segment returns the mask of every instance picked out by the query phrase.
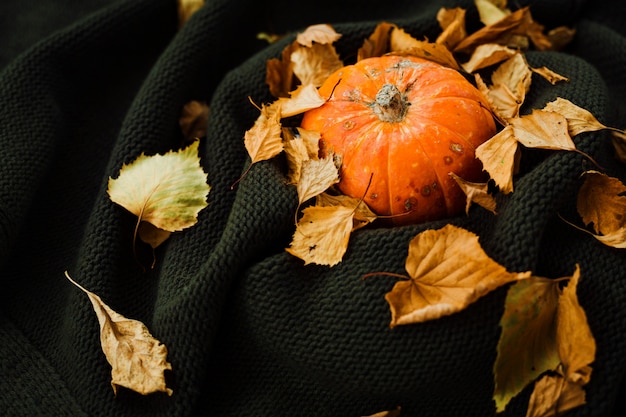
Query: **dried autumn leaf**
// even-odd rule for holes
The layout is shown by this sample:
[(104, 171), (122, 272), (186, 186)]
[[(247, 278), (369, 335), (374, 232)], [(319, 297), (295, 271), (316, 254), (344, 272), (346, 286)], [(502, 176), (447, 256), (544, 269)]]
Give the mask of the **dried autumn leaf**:
[(154, 249), (159, 246), (168, 239), (172, 232), (160, 229), (148, 222), (143, 221), (138, 225), (137, 233), (140, 238), (143, 242), (148, 244)]
[(391, 34), (390, 45), (390, 51), (397, 55), (408, 55), (426, 59), (457, 70), (461, 70), (460, 66), (451, 52), (445, 45), (426, 41), (417, 40), (400, 28), (394, 28)]
[(576, 264), (576, 270), (561, 294), (558, 301), (558, 321), (556, 335), (560, 358), (564, 368), (564, 376), (567, 380), (584, 386), (589, 382), (591, 370), (590, 365), (595, 361), (596, 343), (589, 326), (585, 312), (578, 300), (577, 293), (577, 287), (580, 277), (580, 267)]
[(156, 392), (166, 392), (169, 396), (174, 392), (166, 386), (164, 371), (173, 369), (171, 365), (166, 359), (167, 355), (167, 347), (152, 336), (146, 326), (140, 321), (128, 319), (111, 309), (95, 294), (88, 291), (72, 279), (66, 271), (65, 275), (69, 281), (85, 293), (91, 302), (100, 324), (100, 337), (102, 349), (108, 362), (112, 367), (112, 379), (111, 384), (115, 395), (119, 386), (128, 388), (144, 395)]
[(562, 115), (567, 119), (569, 135), (573, 137), (581, 133), (601, 130), (609, 128), (598, 121), (591, 112), (578, 106), (566, 99), (560, 97), (546, 104), (543, 110), (557, 113)]
[(206, 183), (207, 175), (200, 165), (200, 159), (198, 155), (198, 140), (187, 147), (179, 151), (171, 151), (162, 155), (147, 156), (143, 153), (133, 162), (123, 166), (117, 179), (109, 178), (108, 187), (108, 194), (113, 202), (120, 205), (138, 217), (137, 225), (143, 221), (148, 222), (160, 229), (171, 232), (182, 230), (195, 224), (200, 210), (207, 206), (207, 196), (211, 187)]
[(419, 234), (410, 242), (406, 268), (410, 278), (396, 283), (393, 288), (385, 297), (390, 306), (392, 316), (390, 327), (432, 320), (458, 312), (489, 292), (507, 283), (529, 277), (529, 273), (510, 273), (502, 266), (490, 258), (483, 250), (479, 243), (477, 234), (449, 224), (438, 230), (427, 230)]
[(290, 98), (283, 97), (278, 99), (280, 111), (280, 118), (290, 117), (299, 114), (303, 113), (308, 110), (318, 107), (325, 103), (325, 99), (320, 96), (317, 88), (312, 84), (307, 84), (305, 85), (301, 85), (295, 90), (290, 93)]
[(497, 412), (502, 412), (511, 399), (518, 394), (541, 374), (546, 371), (555, 369), (560, 363), (556, 334), (558, 301), (559, 294), (557, 281), (539, 277), (532, 277), (516, 283), (509, 288), (505, 303), (505, 308), (500, 324), (502, 331), (498, 345), (498, 353), (494, 366), (494, 376), (495, 382), (494, 399), (496, 403)]
[(283, 148), (283, 143), (281, 135), (281, 117), (280, 102), (277, 101), (270, 105), (263, 105), (260, 113), (252, 128), (245, 132), (244, 139), (244, 144), (253, 164), (260, 161), (270, 159), (282, 152)]
[(314, 42), (320, 44), (332, 44), (342, 36), (336, 32), (333, 27), (327, 24), (316, 24), (308, 27), (302, 32), (297, 34), (296, 41), (300, 44), (307, 47), (312, 47)]
[(469, 214), (469, 210), (472, 202), (473, 202), (490, 211), (494, 214), (496, 214), (496, 203), (495, 199), (488, 191), (488, 183), (476, 183), (465, 180), (451, 171), (449, 174), (456, 182), (466, 195), (467, 197), (466, 210), (466, 214)]
[(324, 158), (316, 159), (309, 159), (302, 162), (300, 178), (296, 186), (300, 205), (309, 199), (320, 194), (339, 181), (338, 171), (332, 154)]
[(552, 46), (552, 50), (560, 51), (561, 50), (572, 41), (576, 33), (575, 29), (564, 26), (560, 26), (550, 30), (546, 35), (549, 41)]
[(177, 0), (178, 18), (178, 27), (181, 28), (189, 19), (194, 13), (204, 6), (205, 2), (204, 0)]
[(318, 159), (319, 143), (320, 136), (319, 132), (313, 131), (308, 131), (299, 127), (294, 131), (298, 134), (294, 134), (292, 130), (287, 128), (283, 128), (284, 149), (288, 165), (288, 180), (290, 184), (297, 184), (300, 178), (302, 166), (303, 162), (310, 159)]
[(524, 20), (526, 13), (528, 13), (528, 7), (524, 7), (519, 9), (496, 22), (486, 26), (473, 33), (467, 37), (455, 47), (453, 52), (471, 52), (476, 46), (487, 43), (507, 43), (498, 40), (508, 40), (508, 35), (515, 29), (519, 27)]
[(296, 78), (293, 71), (294, 64), (291, 61), (291, 54), (297, 49), (302, 47), (294, 41), (283, 49), (280, 59), (274, 58), (267, 60), (266, 65), (266, 83), (268, 86), (271, 94), (275, 97), (288, 97), (290, 92), (295, 88)]
[(295, 48), (291, 54), (290, 58), (293, 65), (293, 72), (303, 85), (311, 84), (318, 87), (333, 73), (337, 70), (343, 67), (343, 63), (332, 44), (315, 44), (310, 47), (305, 47)]
[(377, 219), (377, 215), (373, 213), (363, 200), (340, 194), (338, 195), (332, 195), (327, 193), (323, 193), (316, 196), (316, 206), (341, 206), (351, 208), (354, 210), (353, 225), (353, 231), (365, 226)]
[(472, 73), (478, 70), (497, 64), (506, 60), (519, 52), (506, 46), (493, 43), (487, 44), (479, 45), (473, 52), (468, 62), (462, 65), (465, 71)]
[(390, 39), (390, 33), (396, 26), (393, 24), (386, 22), (381, 22), (376, 27), (372, 34), (364, 41), (362, 46), (357, 50), (357, 61), (367, 58), (381, 56), (388, 52)]
[(445, 45), (449, 50), (453, 50), (461, 41), (467, 37), (465, 21), (466, 11), (462, 8), (458, 7), (450, 9), (442, 8), (437, 12), (437, 19), (442, 30), (442, 33), (437, 38), (435, 42), (436, 43)]
[(510, 122), (513, 127), (513, 133), (516, 139), (523, 145), (529, 148), (535, 148), (557, 150), (575, 150), (576, 148), (568, 132), (568, 124), (566, 118), (560, 114), (548, 111), (538, 110), (534, 109), (531, 114), (511, 119)]
[(559, 417), (571, 410), (585, 404), (585, 391), (580, 385), (567, 380), (562, 375), (551, 375), (547, 374), (536, 382), (532, 393), (530, 397), (526, 417)]
[(490, 25), (494, 24), (507, 16), (511, 14), (510, 10), (506, 9), (506, 1), (476, 0), (474, 2), (477, 9), (479, 13), (480, 21), (485, 25)]
[(513, 127), (509, 125), (500, 132), (487, 141), (480, 145), (475, 152), (477, 158), (482, 162), (484, 170), (488, 172), (491, 178), (503, 193), (507, 194), (513, 192), (513, 176), (516, 171), (519, 160), (519, 147), (518, 142), (513, 133)]
[(535, 68), (530, 67), (531, 71), (541, 76), (553, 85), (554, 85), (558, 82), (564, 81), (567, 82), (570, 80), (566, 77), (555, 72), (544, 66), (543, 67)]
[(397, 408), (393, 410), (385, 411), (368, 416), (366, 417), (396, 417), (400, 416), (401, 408), (402, 407), (397, 407)]
[(626, 226), (626, 186), (618, 179), (596, 171), (587, 171), (584, 175), (584, 181), (579, 190), (577, 198), (577, 210), (583, 221), (587, 225), (593, 224), (593, 228), (596, 233), (600, 233), (604, 235), (609, 235)]
[(189, 141), (206, 136), (207, 126), (207, 120), (209, 112), (209, 108), (206, 102), (192, 100), (184, 105), (182, 109), (181, 114), (179, 117), (179, 123), (184, 139)]
[(354, 209), (342, 206), (312, 206), (304, 209), (302, 217), (298, 223), (289, 248), (285, 248), (287, 252), (305, 261), (305, 265), (312, 263), (323, 265), (333, 266), (341, 262), (348, 246), (349, 239), (353, 226)]
[(626, 133), (624, 132), (612, 131), (612, 143), (615, 150), (615, 156), (617, 160), (626, 165)]

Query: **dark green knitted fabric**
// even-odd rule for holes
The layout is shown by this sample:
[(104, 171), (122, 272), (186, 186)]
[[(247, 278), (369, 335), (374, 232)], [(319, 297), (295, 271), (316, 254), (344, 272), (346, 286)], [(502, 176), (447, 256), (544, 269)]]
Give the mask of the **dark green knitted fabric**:
[[(403, 273), (408, 241), (420, 231), (452, 223), (476, 232), (488, 254), (512, 271), (530, 270), (548, 278), (571, 275), (577, 262), (583, 271), (578, 293), (598, 345), (591, 382), (586, 386), (588, 404), (567, 414), (573, 416), (619, 416), (624, 399), (621, 385), (626, 369), (626, 252), (606, 246), (562, 222), (558, 215), (575, 220), (575, 199), (583, 170), (596, 168), (578, 153), (542, 151), (526, 152), (513, 195), (499, 196), (497, 217), (476, 206), (467, 216), (417, 226), (365, 228), (353, 234), (345, 259), (336, 267), (307, 266), (284, 251), (291, 238), (297, 199), (294, 187), (285, 185), (285, 169), (278, 160), (256, 164), (234, 191), (229, 188), (249, 164), (242, 137), (259, 113), (249, 102), (271, 102), (265, 79), (265, 61), (278, 56), (298, 31), (313, 23), (331, 23), (344, 36), (335, 44), (342, 58), (350, 63), (362, 41), (381, 20), (393, 21), (415, 36), (434, 39), (439, 32), (435, 16), (439, 7), (467, 7), (470, 31), (480, 25), (470, 0), (376, 1), (211, 0), (178, 32), (175, 0), (44, 0), (28, 2), (11, 1), (0, 4), (0, 416), (265, 416), (358, 417), (402, 406), (402, 417), (494, 416), (492, 372), (506, 287), (492, 292), (461, 313), (423, 324), (389, 329), (390, 313), (384, 296), (395, 280), (381, 276), (362, 281), (363, 274), (377, 270)], [(183, 104), (194, 99), (210, 102), (208, 133), (199, 146), (202, 163), (212, 187), (207, 208), (200, 212), (198, 225), (174, 235), (156, 251), (156, 269), (144, 273), (134, 259), (131, 245), (135, 218), (107, 198), (107, 180), (143, 152), (150, 155), (181, 147), (178, 119)], [(545, 65), (572, 80), (552, 86), (536, 76), (525, 109), (538, 108), (560, 95), (591, 111), (605, 124), (626, 129), (626, 9), (622, 0), (596, 1), (510, 1), (514, 9), (530, 3), (535, 18), (549, 28), (565, 24), (576, 27), (576, 40), (563, 52), (529, 52), (527, 58), (534, 67)], [(155, 337), (167, 345), (173, 369), (166, 377), (175, 394), (142, 396), (123, 388), (115, 398), (110, 385), (110, 368), (100, 348), (97, 320), (88, 298), (65, 279), (64, 270), (119, 313), (144, 322)], [(626, 168), (615, 161), (608, 133), (602, 132), (576, 136), (577, 147), (592, 156), (608, 174), (626, 181)], [(526, 390), (512, 401), (502, 416), (524, 416), (530, 390)], [(271, 47), (255, 38), (258, 32), (288, 33), (287, 37)], [(153, 254), (140, 246), (138, 256), (149, 264)]]

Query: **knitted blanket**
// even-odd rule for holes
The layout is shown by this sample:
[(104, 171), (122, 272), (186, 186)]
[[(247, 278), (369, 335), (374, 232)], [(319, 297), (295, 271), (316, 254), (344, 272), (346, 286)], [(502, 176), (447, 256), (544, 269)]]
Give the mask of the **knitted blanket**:
[[(529, 271), (550, 279), (571, 275), (577, 263), (582, 271), (577, 293), (598, 346), (591, 379), (585, 387), (587, 404), (570, 411), (567, 416), (618, 416), (623, 405), (626, 341), (626, 251), (608, 246), (563, 221), (577, 219), (575, 200), (584, 170), (597, 169), (582, 153), (536, 150), (524, 155), (513, 193), (497, 195), (498, 215), (474, 205), (469, 214), (425, 224), (396, 227), (366, 227), (353, 233), (345, 256), (337, 266), (308, 265), (285, 251), (294, 233), (294, 214), (299, 202), (294, 186), (286, 183), (284, 165), (279, 158), (255, 164), (236, 187), (230, 188), (251, 163), (242, 140), (260, 112), (251, 104), (274, 101), (265, 82), (267, 59), (275, 58), (308, 25), (329, 22), (342, 37), (334, 44), (345, 62), (354, 61), (357, 48), (382, 20), (394, 23), (418, 39), (435, 39), (441, 30), (435, 16), (441, 7), (464, 7), (469, 29), (481, 27), (474, 5), (470, 0), (329, 1), (301, 2), (290, 1), (210, 0), (180, 28), (175, 0), (93, 0), (79, 1), (3, 2), (0, 9), (0, 409), (2, 416), (316, 416), (366, 416), (400, 407), (400, 416), (495, 416), (493, 367), (507, 287), (498, 288), (460, 312), (431, 322), (390, 328), (390, 309), (384, 297), (396, 281), (386, 276), (361, 278), (374, 270), (403, 273), (409, 241), (421, 231), (453, 224), (476, 233), (485, 252), (509, 271)], [(529, 51), (525, 56), (532, 67), (546, 66), (571, 80), (553, 85), (535, 75), (522, 113), (562, 96), (586, 109), (608, 126), (626, 129), (626, 9), (622, 1), (523, 0), (509, 4), (513, 9), (530, 5), (535, 20), (549, 28), (564, 25), (577, 29), (574, 39), (562, 52)], [(180, 148), (183, 140), (178, 118), (184, 105), (194, 99), (209, 105), (206, 136), (199, 142), (199, 156), (212, 190), (195, 226), (174, 234), (156, 250), (132, 240), (136, 217), (111, 201), (107, 193), (109, 179), (141, 154), (154, 155)], [(88, 298), (66, 279), (64, 271), (118, 313), (144, 323), (154, 337), (166, 345), (172, 369), (164, 373), (172, 395), (161, 392), (142, 395), (127, 389), (111, 390), (111, 368), (101, 349), (98, 321)], [(617, 161), (608, 130), (576, 135), (576, 147), (593, 158), (607, 175), (626, 181), (626, 167)], [(531, 385), (512, 400), (501, 416), (525, 416)], [(286, 35), (272, 45), (256, 37), (260, 32)]]

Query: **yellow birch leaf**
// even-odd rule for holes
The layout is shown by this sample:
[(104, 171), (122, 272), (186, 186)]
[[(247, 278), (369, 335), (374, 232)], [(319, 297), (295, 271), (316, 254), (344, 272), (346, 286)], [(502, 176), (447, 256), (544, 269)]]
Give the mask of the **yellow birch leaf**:
[(500, 3), (489, 0), (474, 0), (475, 5), (479, 13), (479, 17), (481, 22), (486, 26), (494, 24), (507, 16), (512, 13), (507, 9), (502, 6), (502, 2), (498, 2)]
[(341, 34), (337, 33), (332, 26), (325, 24), (316, 24), (308, 27), (302, 32), (297, 34), (296, 41), (300, 44), (307, 47), (312, 47), (314, 42), (320, 44), (332, 44), (341, 37)]
[(324, 207), (312, 206), (304, 209), (302, 218), (298, 222), (290, 247), (286, 248), (287, 252), (303, 260), (306, 266), (311, 263), (333, 266), (341, 262), (348, 246), (349, 239), (353, 226), (354, 209), (342, 206), (328, 206)]
[(178, 18), (178, 24), (179, 30), (185, 24), (194, 13), (204, 6), (205, 2), (204, 0), (177, 0)]
[(530, 88), (532, 80), (532, 72), (529, 67), (523, 54), (518, 53), (502, 63), (491, 75), (491, 82), (494, 87), (503, 86), (511, 93), (516, 103), (514, 116), (519, 115), (519, 109), (524, 102), (526, 95)]
[(587, 171), (584, 175), (584, 181), (579, 190), (577, 198), (577, 210), (583, 221), (587, 225), (593, 224), (594, 232), (609, 235), (625, 227), (626, 221), (626, 186), (618, 179), (596, 171)]
[(567, 380), (584, 386), (589, 382), (591, 370), (590, 365), (595, 361), (596, 343), (589, 326), (585, 312), (580, 304), (576, 293), (580, 275), (580, 267), (576, 264), (576, 270), (559, 297), (557, 318), (558, 317), (556, 334), (560, 357), (564, 368), (564, 376)]
[(536, 148), (556, 150), (576, 150), (575, 145), (568, 132), (568, 124), (566, 118), (560, 114), (548, 111), (538, 110), (534, 109), (531, 114), (511, 119), (510, 122), (513, 127), (513, 133), (516, 139), (523, 145), (529, 148)]
[(100, 324), (100, 337), (102, 349), (108, 362), (112, 367), (112, 379), (111, 383), (114, 393), (117, 394), (118, 387), (124, 387), (145, 395), (157, 392), (164, 392), (171, 396), (173, 391), (166, 386), (164, 371), (173, 369), (171, 365), (166, 359), (167, 355), (167, 347), (152, 336), (146, 326), (140, 321), (128, 319), (111, 309), (95, 294), (87, 290), (70, 278), (69, 274), (65, 272), (67, 279), (85, 293), (91, 302)]
[(461, 311), (487, 293), (507, 283), (529, 277), (529, 273), (510, 273), (502, 266), (490, 258), (483, 250), (479, 243), (477, 234), (449, 224), (440, 229), (424, 231), (411, 240), (405, 267), (410, 279), (398, 281), (385, 297), (390, 307), (392, 316), (390, 326), (404, 325), (432, 320)]
[(507, 15), (498, 21), (484, 27), (473, 33), (466, 38), (455, 47), (454, 52), (469, 52), (477, 46), (482, 44), (495, 42), (501, 39), (508, 39), (507, 35), (520, 26), (521, 23), (524, 22), (526, 14), (528, 13), (528, 7), (524, 7), (519, 9), (512, 13)]
[(470, 57), (469, 61), (462, 65), (465, 71), (472, 73), (476, 71), (502, 62), (510, 58), (519, 52), (516, 50), (503, 45), (492, 43), (490, 44), (486, 44), (480, 45), (475, 49)]
[(206, 182), (207, 176), (200, 165), (200, 159), (198, 155), (198, 147), (199, 141), (194, 141), (191, 145), (179, 151), (171, 151), (162, 155), (147, 156), (143, 154), (130, 164), (124, 164), (117, 179), (109, 178), (108, 187), (108, 194), (113, 202), (120, 205), (138, 217), (138, 224), (143, 221), (148, 222), (160, 229), (171, 232), (182, 230), (195, 224), (200, 210), (207, 206), (207, 197), (210, 187)]
[(434, 43), (426, 41), (417, 40), (400, 28), (394, 28), (391, 34), (390, 45), (390, 51), (396, 55), (404, 55), (413, 56), (429, 60), (460, 71), (461, 68), (456, 59), (448, 48), (443, 44)]
[(472, 202), (477, 204), (496, 215), (496, 200), (488, 191), (488, 183), (477, 183), (468, 181), (458, 176), (457, 174), (450, 172), (449, 174), (456, 182), (466, 195), (467, 199), (466, 204), (466, 214), (469, 214), (469, 210)]
[(283, 142), (281, 134), (281, 119), (280, 102), (277, 101), (270, 105), (263, 105), (260, 113), (252, 128), (245, 132), (244, 139), (244, 144), (253, 164), (261, 161), (271, 159), (283, 151)]
[(308, 131), (299, 127), (295, 129), (289, 128), (283, 128), (284, 149), (288, 165), (288, 182), (291, 184), (296, 184), (299, 182), (302, 170), (302, 165), (304, 161), (311, 159), (318, 159), (319, 145), (319, 140), (320, 136), (319, 132), (313, 131)]
[(451, 9), (441, 8), (437, 14), (437, 19), (443, 31), (437, 38), (435, 42), (436, 43), (445, 45), (449, 50), (453, 50), (461, 41), (467, 37), (467, 32), (465, 22), (466, 11), (463, 8), (457, 7)]
[(333, 155), (331, 154), (326, 157), (318, 159), (309, 159), (302, 162), (300, 178), (296, 186), (300, 205), (301, 204), (325, 191), (332, 185), (339, 182), (338, 170), (335, 164)]
[(283, 118), (292, 116), (303, 113), (308, 110), (319, 107), (327, 101), (321, 97), (316, 87), (312, 84), (307, 84), (305, 85), (301, 85), (295, 90), (290, 93), (290, 98), (279, 98), (278, 101), (280, 104), (280, 117)]
[(516, 171), (519, 158), (519, 147), (518, 142), (513, 133), (513, 128), (507, 125), (503, 130), (479, 146), (475, 152), (477, 158), (482, 162), (484, 170), (488, 172), (491, 177), (502, 192), (506, 194), (513, 192), (513, 176)]
[(572, 138), (580, 133), (608, 129), (608, 127), (599, 122), (593, 115), (591, 112), (578, 106), (566, 99), (560, 97), (546, 104), (543, 110), (557, 113), (563, 115), (567, 120), (569, 133)]
[(563, 415), (567, 412), (586, 403), (585, 396), (585, 392), (581, 385), (572, 382), (567, 380), (561, 375), (554, 375), (546, 374), (534, 384), (534, 388), (529, 400), (526, 417), (559, 417)]
[(327, 193), (323, 193), (316, 196), (316, 206), (342, 206), (354, 209), (353, 226), (353, 231), (365, 226), (377, 219), (377, 215), (371, 211), (371, 210), (363, 200), (340, 194), (338, 195), (332, 195)]
[(516, 283), (509, 288), (505, 303), (505, 309), (500, 322), (502, 331), (497, 349), (498, 353), (494, 366), (494, 376), (495, 382), (494, 399), (496, 403), (497, 412), (502, 412), (511, 399), (518, 394), (544, 372), (556, 369), (560, 362), (556, 336), (556, 331), (558, 300), (558, 281), (534, 276)]
[(333, 45), (329, 44), (316, 44), (309, 47), (294, 48), (290, 58), (293, 65), (293, 72), (303, 85), (311, 84), (318, 87), (333, 73), (344, 66), (343, 63)]

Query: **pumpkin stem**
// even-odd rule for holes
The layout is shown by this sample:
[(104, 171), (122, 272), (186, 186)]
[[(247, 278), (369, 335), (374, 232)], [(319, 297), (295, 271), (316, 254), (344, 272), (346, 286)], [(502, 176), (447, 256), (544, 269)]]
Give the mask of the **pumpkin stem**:
[(371, 105), (374, 112), (382, 122), (391, 122), (389, 123), (401, 122), (404, 118), (410, 104), (407, 100), (405, 95), (393, 84), (387, 83), (380, 88), (376, 95), (376, 100)]

